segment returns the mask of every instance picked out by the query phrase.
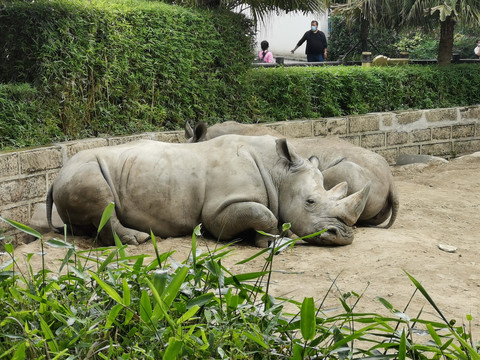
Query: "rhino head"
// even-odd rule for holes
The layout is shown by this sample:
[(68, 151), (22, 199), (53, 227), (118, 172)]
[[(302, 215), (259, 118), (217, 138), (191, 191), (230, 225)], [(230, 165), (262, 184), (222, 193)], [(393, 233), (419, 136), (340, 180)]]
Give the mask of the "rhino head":
[[(290, 222), (292, 232), (301, 237), (325, 230), (324, 233), (304, 240), (317, 245), (346, 245), (352, 243), (354, 237), (353, 226), (357, 221), (365, 206), (370, 189), (370, 183), (366, 184), (361, 190), (347, 197), (347, 183), (343, 182), (326, 191), (323, 185), (324, 180), (322, 174), (318, 168), (318, 159), (314, 156), (306, 161), (297, 155), (294, 149), (276, 151), (288, 157), (288, 170), (279, 187), (279, 219), (283, 222)], [(287, 146), (286, 141), (277, 140), (277, 146)]]

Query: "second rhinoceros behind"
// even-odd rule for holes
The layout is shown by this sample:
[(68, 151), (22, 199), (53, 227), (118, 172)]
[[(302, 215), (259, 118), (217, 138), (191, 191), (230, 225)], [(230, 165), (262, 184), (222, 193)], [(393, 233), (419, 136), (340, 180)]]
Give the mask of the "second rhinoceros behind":
[[(69, 160), (58, 174), (47, 195), (47, 217), (51, 226), (51, 210), (53, 201), (61, 218), (75, 234), (88, 234), (94, 232), (98, 226), (104, 210), (109, 203), (115, 202), (115, 210), (107, 225), (99, 234), (103, 244), (113, 244), (113, 231), (117, 234), (123, 243), (139, 244), (147, 240), (151, 231), (161, 237), (190, 235), (197, 224), (202, 223), (204, 229), (218, 239), (229, 240), (248, 230), (261, 230), (268, 233), (278, 233), (278, 226), (290, 221), (292, 231), (300, 237), (326, 229), (324, 233), (308, 240), (317, 244), (350, 244), (353, 239), (352, 227), (363, 210), (369, 191), (369, 186), (346, 198), (347, 186), (343, 183), (328, 191), (323, 188), (323, 177), (316, 164), (316, 158), (307, 160), (298, 156), (285, 139), (278, 139), (268, 136), (255, 137), (228, 135), (208, 142), (192, 144), (172, 144), (146, 140), (117, 146), (99, 148), (81, 151)], [(269, 240), (257, 233), (256, 244), (262, 247), (267, 246)]]

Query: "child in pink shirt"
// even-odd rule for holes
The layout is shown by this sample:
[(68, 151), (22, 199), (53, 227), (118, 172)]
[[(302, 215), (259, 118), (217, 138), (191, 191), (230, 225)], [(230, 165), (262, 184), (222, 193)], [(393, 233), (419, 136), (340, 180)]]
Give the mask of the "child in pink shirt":
[(258, 59), (266, 63), (273, 63), (273, 61), (274, 61), (272, 52), (268, 51), (269, 43), (265, 40), (261, 42), (261, 50), (258, 55)]

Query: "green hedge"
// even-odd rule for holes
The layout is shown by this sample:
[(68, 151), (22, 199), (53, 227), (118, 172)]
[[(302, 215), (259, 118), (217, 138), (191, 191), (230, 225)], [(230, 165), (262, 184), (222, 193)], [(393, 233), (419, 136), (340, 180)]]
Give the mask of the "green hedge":
[[(234, 112), (241, 118), (243, 109), (248, 108), (241, 96), (243, 84), (237, 80), (248, 70), (253, 57), (251, 50), (253, 38), (251, 23), (242, 15), (225, 12), (192, 10), (157, 2), (137, 1), (118, 1), (110, 2), (71, 0), (39, 1), (33, 2), (5, 2), (0, 12), (0, 83), (29, 83), (36, 89), (45, 110), (41, 112), (46, 121), (57, 123), (57, 137), (73, 138), (97, 135), (101, 133), (118, 134), (142, 131), (179, 128), (186, 119), (199, 119), (208, 116), (222, 118)], [(5, 114), (1, 114), (0, 122), (4, 120)]]
[(338, 116), (364, 113), (411, 109), (427, 109), (480, 104), (480, 93), (472, 84), (472, 79), (480, 77), (480, 64), (461, 64), (442, 67), (417, 65), (378, 67), (342, 66), (320, 67), (289, 67), (269, 69), (256, 68), (249, 72), (248, 80), (251, 84), (255, 102), (258, 106), (260, 114), (255, 121), (279, 121), (291, 119)]

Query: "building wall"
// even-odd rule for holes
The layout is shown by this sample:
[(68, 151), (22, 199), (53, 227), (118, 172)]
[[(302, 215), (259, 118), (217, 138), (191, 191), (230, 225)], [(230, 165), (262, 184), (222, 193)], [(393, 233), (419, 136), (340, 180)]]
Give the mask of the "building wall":
[[(480, 105), (465, 107), (412, 111), (377, 113), (342, 117), (289, 121), (267, 124), (287, 137), (336, 136), (343, 138), (354, 144), (379, 153), (393, 166), (399, 154), (425, 154), (449, 158), (480, 151)], [(150, 139), (168, 142), (184, 142), (184, 131), (149, 133), (132, 136), (88, 139), (54, 144), (49, 146), (4, 152), (0, 152), (0, 216), (24, 224), (29, 224), (35, 205), (45, 203), (47, 190), (60, 169), (69, 158), (81, 150), (103, 146), (110, 146), (141, 139)], [(0, 236), (9, 236), (14, 244), (28, 240), (26, 235), (16, 230), (6, 223), (0, 221)]]

